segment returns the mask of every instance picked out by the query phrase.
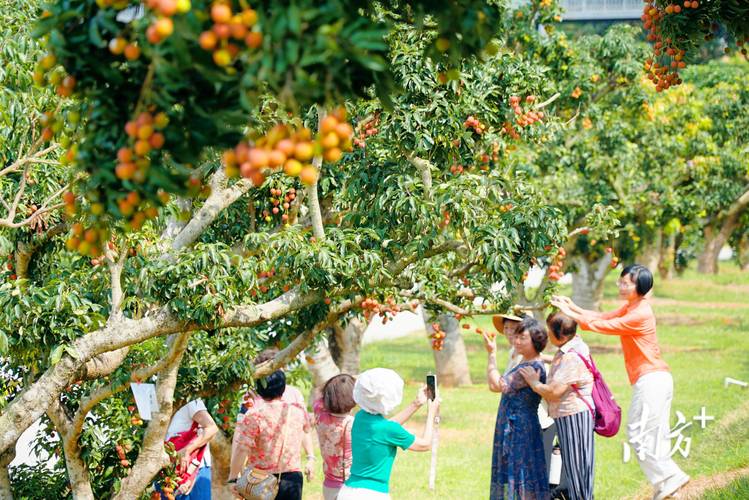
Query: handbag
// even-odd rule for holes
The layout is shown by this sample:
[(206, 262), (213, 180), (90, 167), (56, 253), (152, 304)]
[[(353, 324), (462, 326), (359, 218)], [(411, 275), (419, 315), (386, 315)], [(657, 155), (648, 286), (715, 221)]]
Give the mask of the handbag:
[[(271, 500), (275, 499), (278, 493), (280, 480), (280, 474), (274, 474), (252, 467), (247, 467), (241, 475), (236, 484), (236, 492), (243, 498), (247, 500)], [(289, 409), (289, 405), (285, 403), (284, 409), (281, 420), (282, 430), (282, 443), (279, 458), (276, 465), (278, 465), (283, 457), (283, 453), (287, 434), (286, 423)]]

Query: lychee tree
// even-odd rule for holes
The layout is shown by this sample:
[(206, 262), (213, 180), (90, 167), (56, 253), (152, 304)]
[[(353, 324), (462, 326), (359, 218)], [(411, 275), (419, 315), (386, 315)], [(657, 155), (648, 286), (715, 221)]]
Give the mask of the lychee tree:
[(678, 217), (686, 230), (695, 229), (702, 234), (702, 248), (698, 250), (698, 268), (699, 272), (714, 273), (718, 271), (718, 254), (741, 224), (742, 216), (749, 208), (749, 163), (747, 159), (747, 117), (745, 111), (749, 96), (746, 81), (749, 74), (749, 63), (735, 57), (725, 61), (716, 61), (689, 69), (690, 83), (686, 90), (663, 96), (657, 106), (662, 116), (655, 118), (661, 122), (659, 128), (668, 140), (665, 145), (675, 163), (681, 165), (681, 182), (677, 184), (681, 197)]
[[(526, 262), (560, 240), (559, 215), (522, 179), (506, 175), (504, 154), (525, 128), (532, 141), (542, 120), (540, 73), (489, 46), (487, 62), (468, 56), (490, 38), (485, 31), (499, 11), (484, 4), (452, 6), (427, 19), (433, 4), (385, 5), (385, 11), (356, 10), (349, 5), (255, 5), (152, 2), (143, 9), (130, 9), (129, 3), (55, 2), (42, 15), (40, 31), (47, 34), (47, 50), (32, 76), (39, 85), (51, 84), (79, 119), (63, 136), (52, 127), (68, 115), (53, 113), (38, 131), (51, 143), (71, 141), (65, 154), (72, 189), (64, 194), (66, 235), (41, 228), (46, 240), (29, 254), (24, 275), (0, 285), (0, 308), (4, 327), (3, 376), (11, 380), (10, 398), (0, 412), (0, 449), (9, 451), (25, 428), (42, 416), (46, 429), (60, 437), (48, 445), (66, 462), (67, 484), (76, 498), (138, 498), (170, 460), (162, 442), (170, 417), (180, 401), (202, 394), (220, 424), (245, 384), (277, 367), (290, 363), (328, 329), (347, 320), (355, 308), (386, 312), (417, 300), (437, 311), (476, 312), (456, 291), (458, 277), (475, 293), (492, 298), (491, 284), (503, 281), (509, 291), (527, 269)], [(160, 408), (147, 426), (131, 410), (127, 383), (155, 378)], [(346, 143), (379, 116), (383, 129), (345, 156)], [(258, 367), (248, 361), (255, 352), (273, 344), (282, 348), (276, 358)], [(19, 488), (42, 470), (18, 469)], [(430, 110), (426, 95), (439, 89), (441, 109)], [(3, 256), (18, 252), (9, 237)], [(294, 9), (309, 23), (293, 25)], [(508, 299), (498, 295), (492, 306), (499, 309)], [(410, 110), (414, 111), (399, 118), (393, 109)], [(486, 91), (493, 99), (481, 107)]]

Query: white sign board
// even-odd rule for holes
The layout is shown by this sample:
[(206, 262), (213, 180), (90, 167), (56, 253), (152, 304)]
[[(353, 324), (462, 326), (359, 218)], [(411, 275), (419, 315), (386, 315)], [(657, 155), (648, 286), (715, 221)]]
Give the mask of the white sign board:
[(140, 417), (144, 420), (151, 420), (151, 414), (159, 410), (158, 402), (156, 397), (155, 384), (141, 383), (131, 383), (131, 387)]

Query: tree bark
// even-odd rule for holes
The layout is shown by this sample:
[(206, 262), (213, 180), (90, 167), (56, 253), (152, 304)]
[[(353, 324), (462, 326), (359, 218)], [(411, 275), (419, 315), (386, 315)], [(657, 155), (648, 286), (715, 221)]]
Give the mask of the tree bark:
[(343, 327), (340, 320), (332, 325), (328, 336), (307, 352), (307, 358), (308, 368), (312, 376), (314, 388), (320, 388), (331, 378), (341, 373), (345, 373), (356, 376), (360, 370), (360, 356), (363, 334), (368, 324), (357, 316), (353, 316)]
[(307, 363), (308, 369), (311, 375), (314, 388), (321, 388), (327, 380), (341, 373), (340, 369), (336, 364), (329, 348), (327, 339), (323, 339), (312, 348), (306, 351), (307, 355)]
[(343, 373), (345, 373), (356, 376), (360, 373), (360, 357), (364, 333), (368, 327), (368, 323), (358, 316), (352, 316), (343, 328), (340, 323), (333, 324), (333, 356), (336, 363)]
[(725, 211), (720, 214), (712, 223), (705, 226), (703, 230), (703, 235), (705, 242), (702, 252), (698, 258), (698, 272), (707, 274), (708, 273), (717, 274), (718, 270), (718, 257), (721, 250), (728, 240), (738, 225), (739, 219), (744, 211), (749, 207), (749, 190), (747, 190)]
[(171, 246), (173, 251), (180, 250), (194, 243), (197, 239), (216, 218), (220, 212), (227, 208), (252, 188), (252, 183), (246, 179), (242, 179), (228, 188), (224, 188), (226, 181), (224, 169), (219, 169), (213, 175), (211, 182), (212, 189), (211, 193), (202, 206), (174, 238)]
[(604, 255), (597, 260), (591, 263), (583, 256), (576, 256), (572, 258), (575, 269), (573, 273), (572, 292), (572, 299), (576, 304), (585, 309), (596, 310), (600, 310), (601, 303), (603, 295), (603, 286), (605, 277), (609, 270), (613, 257), (612, 253), (604, 253)]
[(15, 450), (12, 449), (0, 455), (0, 500), (13, 500), (13, 496), (9, 473), (9, 465), (15, 457)]
[(80, 448), (78, 440), (80, 433), (74, 432), (72, 422), (65, 412), (61, 403), (57, 399), (51, 404), (47, 413), (59, 434), (63, 448), (64, 458), (68, 475), (68, 480), (72, 495), (75, 500), (94, 500), (93, 493), (87, 467), (80, 454)]
[(212, 476), (211, 481), (211, 496), (212, 500), (234, 500), (234, 496), (230, 488), (226, 483), (229, 477), (232, 447), (227, 436), (220, 428), (214, 437), (210, 442), (210, 448), (212, 464), (211, 471)]
[(698, 258), (698, 272), (705, 274), (717, 274), (719, 269), (718, 258), (721, 250), (728, 240), (731, 234), (737, 225), (737, 217), (727, 217), (719, 228), (712, 226), (706, 226), (703, 230), (703, 235), (705, 242), (701, 253)]
[(676, 239), (675, 235), (668, 235), (670, 236), (665, 236), (661, 246), (661, 251), (658, 266), (659, 274), (662, 280), (669, 280), (673, 278), (673, 274), (676, 252)]
[(736, 256), (737, 262), (739, 266), (742, 271), (749, 271), (749, 232), (746, 232), (742, 237), (738, 243), (736, 250)]
[(148, 425), (143, 440), (142, 446), (135, 463), (127, 476), (122, 480), (119, 492), (112, 498), (116, 500), (125, 500), (137, 498), (146, 488), (158, 471), (169, 464), (169, 457), (164, 448), (164, 441), (167, 429), (173, 414), (173, 399), (179, 366), (189, 341), (190, 331), (171, 336), (170, 343), (169, 360), (165, 367), (158, 375), (156, 386), (156, 394), (159, 410), (151, 415), (152, 419)]
[(663, 239), (662, 229), (659, 229), (654, 236), (652, 241), (642, 247), (638, 256), (638, 262), (649, 269), (654, 274), (658, 269), (661, 256), (661, 250)]
[[(453, 314), (441, 314), (437, 319), (441, 329), (446, 335), (444, 339), (442, 351), (433, 350), (439, 386), (452, 387), (471, 384), (470, 371), (464, 342), (460, 330), (458, 321)], [(434, 332), (425, 310), (424, 316), (428, 336)]]

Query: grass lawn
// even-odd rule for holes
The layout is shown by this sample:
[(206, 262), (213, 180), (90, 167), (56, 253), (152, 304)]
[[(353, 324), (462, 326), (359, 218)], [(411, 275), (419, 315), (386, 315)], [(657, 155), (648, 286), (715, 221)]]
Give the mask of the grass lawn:
[[(654, 306), (658, 321), (658, 334), (664, 357), (671, 367), (675, 381), (675, 397), (672, 409), (672, 426), (676, 421), (676, 411), (680, 411), (693, 424), (682, 433), (692, 440), (688, 458), (676, 453), (675, 459), (686, 472), (694, 477), (711, 475), (749, 465), (749, 390), (723, 384), (725, 376), (749, 382), (749, 276), (730, 265), (723, 265), (719, 276), (702, 276), (691, 270), (669, 282), (656, 282)], [(437, 487), (434, 493), (427, 488), (429, 453), (398, 452), (391, 481), (391, 493), (394, 499), (475, 499), (488, 497), (493, 432), (499, 396), (489, 392), (485, 380), (486, 356), (478, 335), (466, 332), (465, 338), (474, 386), (441, 390), (442, 401)], [(602, 499), (650, 497), (651, 491), (634, 457), (628, 464), (623, 462), (626, 416), (631, 394), (617, 338), (585, 332), (584, 337), (593, 350), (595, 359), (623, 410), (625, 418), (619, 434), (613, 438), (596, 437), (596, 462), (595, 495)], [(415, 335), (369, 345), (362, 351), (362, 369), (380, 366), (396, 369), (407, 382), (404, 400), (408, 404), (427, 372), (434, 367), (428, 339)], [(710, 493), (710, 498), (737, 498), (731, 491), (747, 492), (747, 480), (739, 481), (721, 493)], [(616, 277), (612, 273), (608, 278), (604, 309), (617, 307), (614, 281)], [(305, 485), (305, 498), (321, 498), (321, 480)], [(714, 419), (703, 428), (692, 418), (700, 413), (702, 406)], [(425, 413), (422, 409), (405, 427), (420, 432)], [(506, 344), (501, 344), (498, 358), (500, 365), (506, 360)], [(487, 316), (475, 319), (481, 327), (488, 328), (491, 323)]]

